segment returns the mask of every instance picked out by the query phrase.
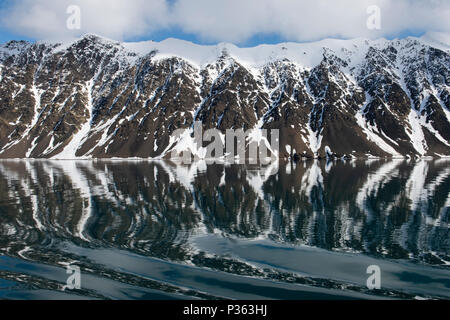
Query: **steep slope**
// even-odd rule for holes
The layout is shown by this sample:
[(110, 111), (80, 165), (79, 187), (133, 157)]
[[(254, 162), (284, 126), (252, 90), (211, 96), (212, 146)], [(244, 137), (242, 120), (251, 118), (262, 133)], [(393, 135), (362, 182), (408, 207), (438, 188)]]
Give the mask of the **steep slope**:
[(128, 157), (155, 158), (166, 156), (175, 146), (170, 138), (176, 129), (193, 127), (194, 121), (202, 121), (204, 129), (217, 128), (223, 132), (227, 129), (280, 129), (280, 156), (331, 157), (450, 156), (450, 51), (448, 45), (431, 41), (429, 37), (397, 40), (325, 40), (317, 43), (299, 44), (290, 43), (242, 49), (226, 43), (215, 46), (200, 46), (171, 38), (162, 42), (120, 43), (89, 34), (77, 41), (65, 44), (10, 42), (0, 47), (0, 158), (53, 158), (58, 159)]

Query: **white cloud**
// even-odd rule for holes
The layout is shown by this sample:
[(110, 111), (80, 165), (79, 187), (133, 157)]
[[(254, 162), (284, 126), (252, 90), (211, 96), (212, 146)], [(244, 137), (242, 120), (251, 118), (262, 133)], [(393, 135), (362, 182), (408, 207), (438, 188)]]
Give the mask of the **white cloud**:
[[(168, 19), (167, 4), (165, 0), (57, 0), (15, 0), (1, 15), (1, 24), (16, 33), (39, 39), (60, 39), (69, 38), (86, 33), (94, 33), (120, 40), (152, 33), (157, 30), (168, 26)], [(78, 5), (81, 10), (81, 30), (69, 30), (66, 26), (66, 22), (69, 17), (66, 11), (70, 5)]]
[[(1, 23), (15, 33), (40, 39), (73, 37), (86, 32), (96, 33), (119, 40), (129, 39), (135, 37), (151, 37), (155, 32), (175, 27), (209, 41), (224, 41), (241, 43), (258, 34), (275, 34), (292, 41), (315, 40), (328, 37), (340, 37), (344, 38), (365, 37), (369, 38), (396, 35), (406, 31), (437, 31), (450, 32), (450, 0), (444, 0), (246, 0), (175, 0), (169, 1), (159, 0), (17, 0), (11, 2), (11, 7), (1, 13)], [(80, 5), (82, 14), (82, 29), (77, 32), (66, 29), (66, 8), (71, 4)], [(378, 5), (381, 9), (381, 30), (375, 31), (366, 28), (367, 15), (366, 10), (369, 5)]]

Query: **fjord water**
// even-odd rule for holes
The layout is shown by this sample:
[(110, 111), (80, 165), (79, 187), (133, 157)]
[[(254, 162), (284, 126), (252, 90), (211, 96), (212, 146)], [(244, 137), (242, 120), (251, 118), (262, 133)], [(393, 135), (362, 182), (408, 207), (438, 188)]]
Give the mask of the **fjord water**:
[[(450, 245), (448, 224), (450, 213), (450, 160), (424, 160), (310, 161), (282, 164), (272, 167), (195, 163), (189, 166), (159, 161), (0, 161), (0, 298), (17, 299), (305, 299), (450, 298)], [(68, 277), (66, 265), (78, 265), (81, 270), (81, 289), (62, 291)], [(372, 291), (367, 288), (367, 267), (377, 265), (381, 270), (381, 289)]]

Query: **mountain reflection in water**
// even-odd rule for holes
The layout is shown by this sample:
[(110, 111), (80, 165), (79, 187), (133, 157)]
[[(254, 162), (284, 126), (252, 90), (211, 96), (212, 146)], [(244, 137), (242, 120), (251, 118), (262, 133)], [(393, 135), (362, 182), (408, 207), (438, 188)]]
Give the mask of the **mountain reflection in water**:
[[(450, 160), (385, 160), (320, 162), (312, 161), (280, 165), (274, 175), (268, 168), (237, 165), (207, 165), (201, 162), (186, 167), (162, 161), (17, 161), (0, 161), (0, 298), (27, 299), (91, 298), (108, 299), (213, 299), (217, 298), (254, 299), (417, 298), (450, 298), (450, 245), (448, 225), (450, 212)], [(61, 291), (67, 279), (65, 265), (74, 264), (81, 268), (81, 290)], [(382, 271), (382, 289), (373, 291), (366, 289), (367, 269), (371, 265), (379, 265)]]

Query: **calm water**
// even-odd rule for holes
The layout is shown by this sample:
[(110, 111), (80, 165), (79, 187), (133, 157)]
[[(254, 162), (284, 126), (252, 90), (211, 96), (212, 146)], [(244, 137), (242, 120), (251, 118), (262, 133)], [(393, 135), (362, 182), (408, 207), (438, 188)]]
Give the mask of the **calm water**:
[[(206, 165), (178, 166), (170, 162), (58, 161), (0, 161), (0, 298), (24, 299), (213, 299), (220, 298), (247, 299), (450, 298), (450, 244), (448, 223), (450, 215), (450, 161), (394, 161), (373, 160), (331, 163), (312, 161), (267, 168), (232, 165)], [(67, 280), (66, 266), (72, 264), (81, 268), (81, 289), (61, 291)], [(381, 290), (371, 291), (366, 288), (367, 268), (370, 264), (381, 267)]]

